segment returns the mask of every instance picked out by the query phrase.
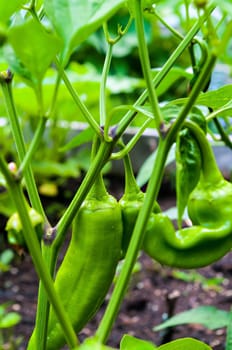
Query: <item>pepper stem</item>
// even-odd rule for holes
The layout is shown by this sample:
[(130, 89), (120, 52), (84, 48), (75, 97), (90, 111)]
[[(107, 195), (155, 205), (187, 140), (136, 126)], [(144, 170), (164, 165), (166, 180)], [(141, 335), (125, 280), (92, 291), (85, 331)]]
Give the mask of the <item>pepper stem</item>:
[(218, 167), (212, 148), (204, 133), (198, 125), (191, 121), (187, 120), (184, 122), (184, 126), (185, 126), (193, 133), (200, 148), (201, 153), (202, 157), (202, 174), (204, 182), (213, 183), (217, 183), (223, 179), (223, 177)]
[[(123, 158), (123, 161), (125, 173), (125, 185), (124, 196), (128, 197), (133, 196), (141, 192), (140, 188), (137, 183), (134, 175), (132, 167), (131, 160), (128, 153), (127, 152)], [(122, 141), (120, 143), (121, 148), (123, 148), (125, 147)]]

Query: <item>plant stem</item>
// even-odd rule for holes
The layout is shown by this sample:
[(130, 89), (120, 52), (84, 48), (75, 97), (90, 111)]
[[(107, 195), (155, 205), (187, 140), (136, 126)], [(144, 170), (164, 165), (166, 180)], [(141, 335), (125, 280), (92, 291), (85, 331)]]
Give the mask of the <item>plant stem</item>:
[(106, 89), (107, 75), (108, 77), (111, 61), (112, 59), (113, 45), (110, 41), (108, 44), (108, 49), (106, 55), (102, 73), (100, 88), (100, 97), (99, 101), (100, 105), (99, 104), (100, 122), (100, 126), (105, 128), (104, 129), (104, 136), (106, 140), (108, 136), (108, 128), (106, 124), (107, 119), (106, 114)]
[[(156, 89), (168, 73), (171, 69), (176, 61), (191, 42), (196, 34), (199, 30), (204, 22), (210, 14), (215, 8), (211, 6), (206, 14), (200, 17), (186, 35), (183, 40), (165, 63), (162, 68), (153, 80), (153, 84)], [(121, 120), (116, 131), (116, 137), (120, 137), (131, 122), (137, 113), (136, 111), (130, 110), (125, 115)], [(146, 89), (137, 100), (134, 105), (136, 107), (144, 104), (148, 96), (148, 90)]]
[(57, 235), (52, 245), (55, 250), (59, 249), (59, 248), (63, 241), (64, 237), (63, 237), (68, 228), (73, 220), (80, 206), (93, 185), (94, 181), (100, 172), (102, 168), (108, 160), (112, 151), (112, 149), (115, 143), (114, 141), (109, 142), (103, 141), (100, 145), (99, 149), (90, 167), (79, 188), (67, 209), (60, 220), (56, 226)]
[(148, 118), (140, 128), (138, 132), (133, 137), (125, 146), (124, 148), (116, 153), (112, 153), (111, 157), (110, 158), (111, 160), (115, 160), (122, 159), (125, 155), (129, 153), (141, 137), (143, 133), (147, 128), (149, 124), (150, 124), (152, 120)]
[(89, 124), (100, 138), (102, 138), (102, 135), (101, 130), (98, 124), (93, 117), (74, 89), (67, 76), (62, 66), (57, 58), (55, 59), (55, 63), (58, 69), (61, 73), (62, 78), (66, 86), (74, 101), (80, 110), (82, 114)]
[(165, 136), (167, 137), (160, 138), (157, 151), (156, 158), (148, 185), (143, 205), (139, 213), (128, 249), (123, 267), (116, 284), (107, 308), (96, 333), (96, 337), (100, 342), (104, 343), (107, 339), (117, 315), (121, 303), (127, 288), (133, 268), (137, 258), (139, 250), (143, 240), (147, 223), (153, 207), (154, 202), (157, 198), (159, 191), (163, 175), (166, 160), (170, 149), (184, 121), (195, 102), (210, 74), (216, 58), (215, 56), (211, 56), (206, 63), (193, 88), (190, 93), (189, 98), (176, 120)]
[(38, 125), (32, 141), (26, 154), (23, 160), (20, 165), (18, 172), (19, 174), (24, 173), (26, 168), (29, 166), (31, 159), (35, 152), (40, 142), (44, 132), (47, 120), (48, 119), (44, 117), (40, 117), (39, 125)]
[(22, 225), (24, 237), (34, 264), (36, 270), (46, 290), (49, 300), (52, 305), (61, 324), (67, 340), (68, 344), (73, 348), (78, 345), (78, 342), (76, 336), (69, 319), (65, 311), (61, 301), (57, 296), (53, 283), (51, 276), (43, 260), (39, 243), (36, 234), (33, 227), (27, 210), (27, 206), (20, 183), (14, 179), (8, 169), (7, 165), (1, 156), (0, 159), (0, 168), (6, 180), (9, 193), (14, 203), (20, 218)]
[[(6, 106), (11, 126), (11, 128), (17, 150), (18, 155), (20, 163), (23, 162), (26, 155), (26, 149), (22, 131), (19, 123), (19, 119), (16, 110), (13, 98), (12, 89), (12, 75), (10, 71), (0, 72), (0, 81), (2, 88)], [(25, 169), (24, 173), (26, 185), (29, 197), (31, 204), (44, 218), (46, 222), (48, 222), (38, 193), (33, 173), (30, 165), (28, 165)]]
[(164, 121), (159, 107), (158, 99), (155, 88), (153, 84), (149, 56), (148, 49), (146, 43), (145, 35), (144, 30), (143, 16), (142, 5), (142, 0), (133, 0), (135, 17), (135, 25), (137, 34), (138, 42), (138, 46), (141, 66), (142, 66), (143, 75), (146, 83), (148, 94), (156, 125), (157, 130), (161, 137), (160, 132), (163, 126)]

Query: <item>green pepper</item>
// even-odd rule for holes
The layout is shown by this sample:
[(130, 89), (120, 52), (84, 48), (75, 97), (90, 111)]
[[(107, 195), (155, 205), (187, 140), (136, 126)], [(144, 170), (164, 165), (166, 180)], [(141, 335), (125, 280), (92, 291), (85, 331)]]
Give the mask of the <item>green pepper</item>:
[(226, 224), (229, 226), (232, 220), (232, 184), (224, 179), (218, 167), (212, 150), (202, 131), (195, 125), (195, 135), (199, 144), (202, 155), (202, 172), (198, 184), (189, 196), (188, 205), (188, 210), (189, 216), (194, 225), (200, 225), (209, 228), (220, 227)]
[[(122, 243), (122, 258), (124, 258), (126, 254), (131, 238), (135, 224), (139, 211), (143, 205), (144, 199), (145, 194), (141, 191), (138, 185), (134, 176), (130, 159), (128, 154), (123, 158), (125, 173), (125, 189), (124, 193), (119, 202), (121, 207), (122, 213), (123, 228)], [(161, 211), (159, 205), (156, 201), (154, 204), (153, 211), (156, 213)]]
[[(23, 234), (22, 230), (22, 226), (18, 213), (15, 213), (11, 215), (6, 224), (6, 228), (8, 240), (9, 243), (15, 247), (26, 248), (26, 243)], [(32, 224), (36, 231), (38, 239), (41, 240), (43, 233), (43, 228), (42, 226), (43, 222), (43, 218), (35, 209), (28, 207), (28, 211)]]
[[(76, 332), (80, 331), (93, 316), (102, 304), (112, 282), (120, 256), (122, 232), (122, 222), (120, 205), (115, 198), (108, 194), (104, 186), (102, 177), (95, 182), (92, 189), (77, 214), (74, 220), (71, 240), (67, 251), (55, 279), (55, 288), (64, 305)], [(65, 338), (54, 311), (51, 309), (48, 326), (47, 350), (60, 349), (65, 343)]]
[(194, 226), (183, 228), (176, 231), (170, 219), (165, 214), (152, 214), (149, 220), (143, 243), (143, 250), (150, 256), (161, 263), (165, 265), (183, 268), (196, 268), (206, 266), (221, 258), (232, 249), (232, 184), (224, 179), (218, 168), (211, 148), (207, 140), (203, 131), (197, 126), (189, 122), (187, 124), (196, 138), (200, 148), (202, 157), (202, 168), (199, 182), (190, 195), (189, 200), (187, 205), (189, 214)]
[(162, 213), (159, 214), (152, 214), (149, 219), (143, 243), (143, 250), (152, 258), (162, 264), (168, 266), (188, 269), (204, 267), (223, 257), (230, 249), (232, 245), (232, 234), (228, 234), (228, 232), (232, 233), (232, 224), (227, 224), (221, 227), (212, 229), (200, 226), (193, 226), (181, 229), (176, 231), (172, 222), (168, 216)]

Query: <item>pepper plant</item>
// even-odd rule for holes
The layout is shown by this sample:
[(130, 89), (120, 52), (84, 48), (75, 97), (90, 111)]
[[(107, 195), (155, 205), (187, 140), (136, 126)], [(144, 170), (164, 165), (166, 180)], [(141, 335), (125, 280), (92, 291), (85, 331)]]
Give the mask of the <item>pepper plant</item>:
[[(12, 160), (7, 154), (0, 157), (0, 168), (2, 175), (2, 183), (11, 199), (15, 212), (9, 219), (6, 228), (17, 244), (26, 246), (30, 255), (39, 278), (38, 304), (34, 329), (26, 349), (60, 349), (66, 343), (70, 349), (110, 349), (106, 344), (128, 286), (132, 271), (140, 250), (144, 250), (150, 257), (167, 266), (190, 268), (206, 266), (219, 259), (231, 250), (232, 242), (232, 184), (224, 179), (217, 166), (208, 137), (212, 132), (212, 123), (217, 130), (221, 141), (231, 148), (230, 132), (231, 98), (232, 85), (225, 85), (214, 91), (207, 91), (217, 61), (232, 62), (228, 52), (232, 30), (231, 5), (229, 0), (219, 1), (178, 0), (174, 1), (110, 0), (65, 1), (57, 0), (13, 0), (7, 4), (0, 0), (1, 40), (1, 67), (0, 80), (5, 111), (16, 151)], [(59, 126), (59, 116), (65, 119), (62, 107), (62, 98), (67, 99), (75, 107), (72, 119), (85, 121), (85, 129), (62, 148), (63, 152), (91, 142), (90, 164), (70, 203), (55, 224), (51, 223), (41, 200), (33, 163), (42, 146), (44, 158), (49, 154), (49, 143), (57, 143), (53, 138), (54, 132)], [(108, 85), (117, 46), (131, 34), (131, 27), (136, 41), (141, 69), (140, 94), (136, 100), (127, 104), (111, 102)], [(99, 36), (104, 39), (105, 55), (98, 84), (98, 108), (90, 108), (87, 97), (92, 84), (76, 85), (81, 76), (76, 70), (75, 64), (83, 44)], [(129, 157), (130, 152), (148, 127), (152, 129), (158, 142), (145, 193), (141, 191), (136, 183)], [(165, 169), (166, 160), (175, 146), (178, 223), (177, 229), (166, 214), (162, 213), (157, 200)], [(157, 47), (156, 40), (148, 45), (145, 28), (148, 16), (150, 25), (161, 26), (173, 36), (177, 45), (160, 67), (152, 66), (151, 47)], [(123, 158), (125, 166), (125, 194), (119, 202), (107, 192), (102, 175), (104, 165)], [(180, 339), (158, 347), (146, 340), (141, 340), (125, 335), (121, 341), (120, 349), (211, 349), (208, 345), (191, 338)], [(94, 335), (81, 344), (78, 339), (78, 333), (98, 310), (112, 283), (117, 265), (122, 258), (123, 264), (104, 315)], [(184, 79), (188, 86), (182, 98), (167, 98), (169, 89), (180, 78)], [(177, 31), (163, 16), (171, 4), (181, 15), (182, 24)], [(56, 262), (67, 233), (71, 227), (72, 233), (71, 241), (60, 267), (56, 269)], [(24, 117), (33, 114), (34, 132), (29, 136), (24, 128)], [(124, 136), (131, 125), (137, 125), (136, 132), (129, 142), (125, 143)], [(192, 223), (190, 227), (182, 228), (182, 218), (186, 207)], [(188, 67), (177, 67), (183, 54), (188, 57)], [(20, 91), (28, 94), (25, 100)]]

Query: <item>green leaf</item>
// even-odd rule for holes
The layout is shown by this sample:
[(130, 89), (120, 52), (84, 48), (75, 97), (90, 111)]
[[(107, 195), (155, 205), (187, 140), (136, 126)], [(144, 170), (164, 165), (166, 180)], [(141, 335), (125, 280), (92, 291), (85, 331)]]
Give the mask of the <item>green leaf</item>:
[[(196, 104), (206, 106), (211, 108), (214, 110), (222, 107), (231, 102), (232, 88), (232, 84), (228, 84), (216, 90), (213, 90), (203, 93), (200, 94), (196, 102)], [(188, 98), (179, 98), (181, 99), (174, 100), (169, 103), (169, 105), (183, 104), (187, 102)]]
[(155, 331), (157, 331), (170, 327), (186, 324), (200, 324), (211, 330), (226, 327), (229, 321), (229, 312), (224, 311), (212, 306), (199, 306), (199, 307), (180, 313), (170, 318), (166, 321), (159, 325), (154, 328)]
[(201, 153), (197, 141), (192, 137), (190, 132), (186, 128), (179, 133), (176, 144), (176, 190), (177, 198), (178, 220), (178, 225), (180, 229), (182, 225), (182, 219), (188, 200), (190, 194), (196, 185), (198, 181), (200, 176), (201, 164)]
[(11, 15), (15, 12), (21, 8), (21, 6), (27, 2), (27, 0), (11, 0), (8, 2), (5, 1), (7, 0), (0, 0), (0, 21), (2, 21), (7, 22)]
[(3, 316), (0, 319), (0, 329), (13, 327), (14, 326), (20, 322), (21, 318), (21, 317), (18, 313), (14, 312), (11, 312), (7, 313)]
[(124, 335), (120, 343), (120, 350), (134, 350), (132, 349), (141, 350), (154, 350), (158, 348), (153, 344), (150, 342), (140, 339), (134, 337), (129, 335)]
[(31, 73), (35, 77), (37, 81), (41, 81), (45, 73), (58, 51), (60, 46), (60, 42), (57, 37), (52, 34), (48, 33), (35, 19), (30, 19), (22, 24), (10, 28), (8, 37), (9, 41), (13, 48), (16, 54), (23, 64)]
[(175, 340), (168, 343), (160, 346), (157, 350), (211, 350), (213, 349), (206, 344), (198, 340), (191, 338), (181, 338), (176, 340)]
[[(155, 162), (157, 150), (155, 150), (145, 161), (142, 166), (141, 166), (137, 176), (137, 182), (140, 187), (147, 183), (151, 175), (153, 167)], [(166, 165), (166, 166), (173, 162), (175, 159), (175, 144), (171, 149), (167, 158)]]
[(65, 145), (58, 150), (61, 152), (65, 152), (74, 148), (76, 148), (84, 143), (92, 141), (94, 133), (93, 129), (90, 127), (87, 128), (83, 130), (74, 137)]
[(70, 158), (63, 163), (59, 163), (55, 161), (50, 160), (38, 161), (32, 164), (33, 169), (37, 176), (40, 175), (48, 177), (55, 176), (67, 177), (71, 177), (75, 178), (79, 176), (80, 174), (79, 165), (76, 160), (77, 159)]
[(80, 0), (45, 0), (44, 3), (46, 13), (63, 42), (62, 59), (65, 63), (67, 61), (73, 49), (87, 38), (91, 34), (96, 30), (118, 10), (124, 4), (125, 0), (90, 0), (86, 1)]

